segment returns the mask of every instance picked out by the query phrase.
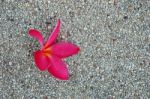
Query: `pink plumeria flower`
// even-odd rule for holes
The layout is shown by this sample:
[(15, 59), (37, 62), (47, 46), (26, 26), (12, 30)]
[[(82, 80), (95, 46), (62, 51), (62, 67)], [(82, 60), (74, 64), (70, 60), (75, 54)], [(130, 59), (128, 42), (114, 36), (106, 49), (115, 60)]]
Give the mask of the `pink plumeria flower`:
[(55, 77), (61, 80), (68, 80), (69, 78), (69, 72), (67, 66), (67, 65), (62, 59), (78, 53), (80, 49), (79, 48), (79, 47), (69, 42), (62, 41), (62, 42), (57, 43), (55, 42), (57, 38), (58, 34), (60, 30), (60, 26), (61, 22), (60, 19), (59, 19), (53, 31), (47, 41), (45, 43), (43, 37), (39, 31), (34, 29), (29, 29), (29, 35), (37, 39), (39, 42), (41, 46), (41, 49), (34, 52), (34, 59), (36, 66), (40, 71), (44, 71), (46, 70)]

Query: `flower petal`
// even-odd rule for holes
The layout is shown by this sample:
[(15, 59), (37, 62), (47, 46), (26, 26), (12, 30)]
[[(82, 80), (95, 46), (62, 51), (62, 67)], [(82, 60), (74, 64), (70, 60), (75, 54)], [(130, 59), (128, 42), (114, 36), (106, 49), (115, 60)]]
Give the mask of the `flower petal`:
[(57, 23), (53, 31), (47, 41), (45, 47), (50, 46), (56, 39), (60, 30), (60, 25), (61, 23), (60, 18), (57, 22)]
[(52, 65), (50, 63), (50, 59), (42, 53), (43, 52), (39, 50), (35, 52), (34, 53), (34, 58), (36, 66), (40, 71), (46, 71), (44, 70), (48, 69), (49, 65)]
[(44, 41), (43, 37), (39, 31), (35, 29), (29, 29), (29, 32), (28, 32), (30, 36), (31, 36), (38, 40), (41, 46), (43, 46)]
[(69, 42), (62, 42), (55, 44), (51, 47), (52, 53), (53, 54), (61, 58), (64, 58), (78, 53), (79, 49), (80, 51), (79, 47)]
[(66, 65), (65, 62), (64, 62), (59, 58), (55, 56), (52, 56), (51, 59), (52, 67), (51, 65), (48, 69), (48, 72), (54, 76), (55, 77), (61, 80), (68, 80), (69, 78), (69, 73)]

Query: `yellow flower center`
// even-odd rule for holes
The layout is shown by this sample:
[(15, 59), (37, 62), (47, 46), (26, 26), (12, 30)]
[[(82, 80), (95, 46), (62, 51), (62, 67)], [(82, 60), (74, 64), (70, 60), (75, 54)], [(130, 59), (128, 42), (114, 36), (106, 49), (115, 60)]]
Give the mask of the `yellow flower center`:
[(51, 57), (51, 48), (49, 47), (44, 49), (43, 48), (43, 52), (45, 56), (50, 57)]

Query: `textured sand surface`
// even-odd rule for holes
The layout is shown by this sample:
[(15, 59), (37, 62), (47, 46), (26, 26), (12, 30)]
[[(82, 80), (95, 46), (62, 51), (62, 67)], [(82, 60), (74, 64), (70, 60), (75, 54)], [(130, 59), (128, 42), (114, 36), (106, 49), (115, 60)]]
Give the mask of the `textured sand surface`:
[[(0, 95), (1, 99), (124, 99), (146, 99), (150, 98), (150, 0), (0, 0), (0, 91), (1, 89)], [(82, 52), (65, 60), (69, 66), (70, 76), (70, 81), (59, 81), (54, 78), (47, 72), (41, 72), (35, 67), (32, 54), (39, 46), (38, 42), (27, 35), (28, 28), (35, 28), (40, 30), (46, 39), (54, 27), (58, 18), (61, 18), (62, 22), (59, 38), (58, 40), (65, 40), (70, 41), (80, 46)]]

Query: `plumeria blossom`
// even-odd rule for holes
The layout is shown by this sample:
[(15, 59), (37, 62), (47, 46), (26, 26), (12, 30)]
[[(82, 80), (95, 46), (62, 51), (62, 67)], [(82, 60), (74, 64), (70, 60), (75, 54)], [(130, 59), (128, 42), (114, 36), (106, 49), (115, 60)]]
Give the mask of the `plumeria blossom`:
[(80, 49), (79, 48), (79, 47), (74, 44), (70, 43), (71, 42), (66, 42), (64, 41), (56, 43), (55, 41), (56, 41), (58, 34), (60, 30), (60, 27), (61, 23), (60, 19), (59, 19), (53, 31), (47, 41), (45, 43), (43, 37), (39, 31), (35, 29), (29, 29), (29, 35), (33, 37), (38, 40), (41, 46), (41, 49), (34, 52), (34, 59), (36, 66), (40, 71), (44, 71), (48, 70), (49, 73), (55, 77), (61, 80), (68, 80), (69, 78), (69, 72), (67, 66), (67, 64), (62, 59), (73, 55), (78, 53)]

